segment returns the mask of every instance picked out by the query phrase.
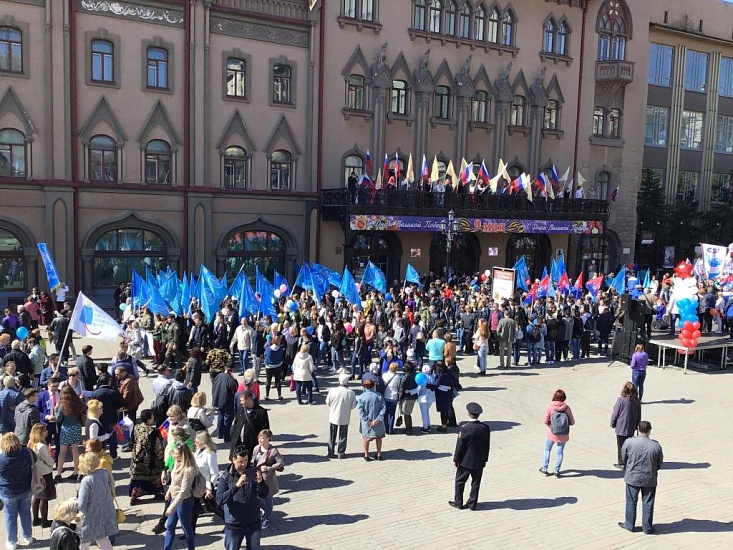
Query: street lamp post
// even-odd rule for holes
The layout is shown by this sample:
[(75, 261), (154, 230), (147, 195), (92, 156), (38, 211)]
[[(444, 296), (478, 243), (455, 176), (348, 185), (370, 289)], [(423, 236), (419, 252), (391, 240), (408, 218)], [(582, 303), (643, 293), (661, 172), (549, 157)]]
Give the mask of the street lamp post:
[(455, 234), (458, 230), (457, 220), (455, 218), (455, 212), (451, 209), (448, 213), (448, 218), (441, 221), (440, 224), (441, 231), (446, 237), (446, 271), (445, 275), (447, 280), (450, 276), (451, 262), (451, 254), (453, 241), (455, 237)]

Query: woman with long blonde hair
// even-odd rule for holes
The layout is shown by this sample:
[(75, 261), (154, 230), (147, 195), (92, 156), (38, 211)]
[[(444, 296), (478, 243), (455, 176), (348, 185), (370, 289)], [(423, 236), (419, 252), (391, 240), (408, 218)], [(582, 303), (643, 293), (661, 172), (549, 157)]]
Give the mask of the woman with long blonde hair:
[(51, 455), (46, 441), (48, 436), (48, 432), (46, 426), (40, 423), (35, 423), (31, 430), (27, 447), (35, 453), (37, 458), (37, 465), (38, 473), (43, 476), (45, 483), (45, 489), (39, 493), (33, 495), (32, 509), (33, 511), (33, 526), (41, 526), (45, 528), (51, 527), (52, 521), (48, 520), (48, 502), (57, 498), (55, 483), (53, 477), (54, 460)]
[(192, 522), (194, 499), (192, 492), (193, 486), (198, 470), (194, 456), (184, 441), (174, 444), (173, 456), (175, 460), (175, 464), (171, 472), (171, 481), (170, 486), (165, 496), (165, 500), (169, 503), (164, 514), (167, 518), (165, 526), (164, 550), (171, 550), (175, 537), (175, 530), (179, 520), (185, 535), (188, 550), (194, 550), (195, 546)]

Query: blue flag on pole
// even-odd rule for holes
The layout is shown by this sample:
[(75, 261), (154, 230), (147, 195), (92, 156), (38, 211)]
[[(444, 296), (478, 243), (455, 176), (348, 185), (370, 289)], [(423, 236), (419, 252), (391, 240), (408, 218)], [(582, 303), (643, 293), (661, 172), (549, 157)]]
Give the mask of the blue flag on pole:
[(361, 299), (353, 276), (346, 265), (341, 281), (342, 281), (339, 291), (349, 303), (356, 305), (361, 309)]
[(190, 284), (189, 279), (184, 271), (183, 277), (183, 281), (181, 291), (180, 309), (179, 311), (182, 316), (190, 312), (191, 294)]
[(238, 298), (240, 295), (243, 284), (243, 280), (245, 276), (243, 270), (240, 270), (229, 288), (228, 293), (231, 297)]
[(383, 294), (387, 293), (386, 277), (382, 271), (374, 264), (369, 260), (361, 280), (361, 284), (368, 284)]
[(615, 288), (617, 292), (621, 295), (626, 293), (626, 266), (622, 266), (622, 267), (618, 274), (611, 280), (610, 285), (611, 287)]
[(37, 243), (38, 249), (43, 261), (46, 271), (49, 287), (52, 292), (62, 285), (61, 284), (55, 263), (46, 243)]
[(526, 265), (526, 260), (524, 256), (521, 256), (516, 262), (513, 268), (516, 272), (517, 276), (517, 286), (523, 290), (528, 292), (529, 288), (527, 285), (527, 282), (530, 278), (527, 266)]
[(312, 287), (312, 283), (310, 275), (310, 270), (306, 261), (300, 267), (297, 273), (297, 276), (292, 289), (299, 288), (306, 290), (310, 290)]
[(136, 308), (146, 305), (150, 298), (149, 286), (147, 284), (137, 272), (138, 271), (133, 271), (132, 284), (132, 306)]
[(256, 266), (256, 284), (257, 292), (260, 296), (259, 308), (257, 310), (264, 315), (270, 315), (273, 319), (278, 315), (272, 301), (274, 296), (274, 288), (272, 285), (260, 271), (258, 266)]
[(316, 301), (320, 301), (323, 297), (328, 291), (329, 287), (329, 281), (326, 275), (322, 272), (313, 268), (310, 268), (310, 273), (312, 285), (312, 288)]
[(420, 289), (424, 286), (421, 283), (419, 274), (412, 265), (408, 263), (406, 268), (405, 279), (406, 282), (416, 283)]
[(151, 285), (148, 285), (148, 289), (150, 294), (150, 298), (147, 304), (148, 310), (154, 314), (159, 314), (163, 316), (167, 316), (170, 310), (166, 302), (156, 288)]
[(642, 282), (641, 283), (643, 289), (649, 288), (651, 286), (650, 269), (646, 269), (644, 273), (643, 277), (640, 278)]
[(239, 299), (239, 317), (245, 317), (251, 314), (255, 314), (258, 312), (259, 306), (248, 278), (244, 277), (243, 284)]
[(323, 275), (327, 280), (329, 284), (337, 288), (339, 288), (341, 284), (341, 274), (329, 268), (317, 263), (312, 264), (312, 269), (317, 271)]

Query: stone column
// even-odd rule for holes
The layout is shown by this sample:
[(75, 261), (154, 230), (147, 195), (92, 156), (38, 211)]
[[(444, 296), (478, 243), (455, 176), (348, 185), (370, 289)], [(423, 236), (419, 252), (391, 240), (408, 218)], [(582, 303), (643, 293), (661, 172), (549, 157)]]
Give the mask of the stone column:
[(381, 83), (374, 81), (372, 87), (372, 104), (373, 114), (371, 126), (371, 149), (373, 152), (373, 162), (375, 167), (382, 166), (385, 150), (385, 144), (387, 113), (387, 93), (388, 89)]
[(470, 81), (459, 87), (456, 102), (455, 119), (456, 123), (455, 128), (455, 146), (454, 159), (460, 159), (466, 156), (468, 132), (471, 112), (471, 103), (474, 93), (474, 89), (472, 85), (468, 85)]
[(666, 194), (667, 202), (673, 202), (676, 194), (677, 182), (679, 170), (680, 146), (679, 148), (682, 118), (682, 111), (684, 107), (684, 81), (687, 46), (680, 45), (675, 48), (672, 88), (672, 95), (667, 146), (668, 155), (665, 173), (666, 183)]
[(721, 54), (719, 50), (710, 53), (706, 86), (707, 94), (706, 111), (704, 121), (702, 166), (700, 178), (698, 184), (697, 195), (700, 211), (708, 211), (712, 192), (712, 185), (715, 151), (716, 125), (718, 110), (718, 92)]
[(530, 119), (529, 161), (528, 169), (531, 176), (534, 177), (537, 175), (541, 161), (542, 139), (542, 126), (544, 114), (544, 108), (547, 104), (546, 99), (537, 101), (531, 108)]
[(421, 83), (416, 87), (415, 100), (414, 144), (413, 149), (416, 155), (415, 160), (416, 166), (419, 168), (423, 154), (427, 154), (428, 135), (430, 120), (430, 105), (431, 95), (434, 89), (432, 81), (428, 83)]

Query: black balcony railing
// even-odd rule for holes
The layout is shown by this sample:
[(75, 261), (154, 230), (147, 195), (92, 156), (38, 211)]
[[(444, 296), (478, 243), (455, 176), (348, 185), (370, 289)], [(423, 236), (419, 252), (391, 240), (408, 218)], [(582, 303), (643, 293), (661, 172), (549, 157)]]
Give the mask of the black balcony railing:
[(609, 202), (602, 200), (559, 198), (551, 199), (536, 197), (530, 202), (523, 193), (518, 195), (494, 194), (435, 193), (426, 191), (392, 191), (380, 190), (373, 193), (363, 188), (358, 190), (340, 189), (326, 189), (321, 191), (321, 202), (324, 220), (331, 221), (344, 221), (349, 214), (362, 213), (432, 217), (446, 217), (449, 210), (453, 210), (457, 217), (507, 218), (562, 220), (607, 221), (609, 214)]

